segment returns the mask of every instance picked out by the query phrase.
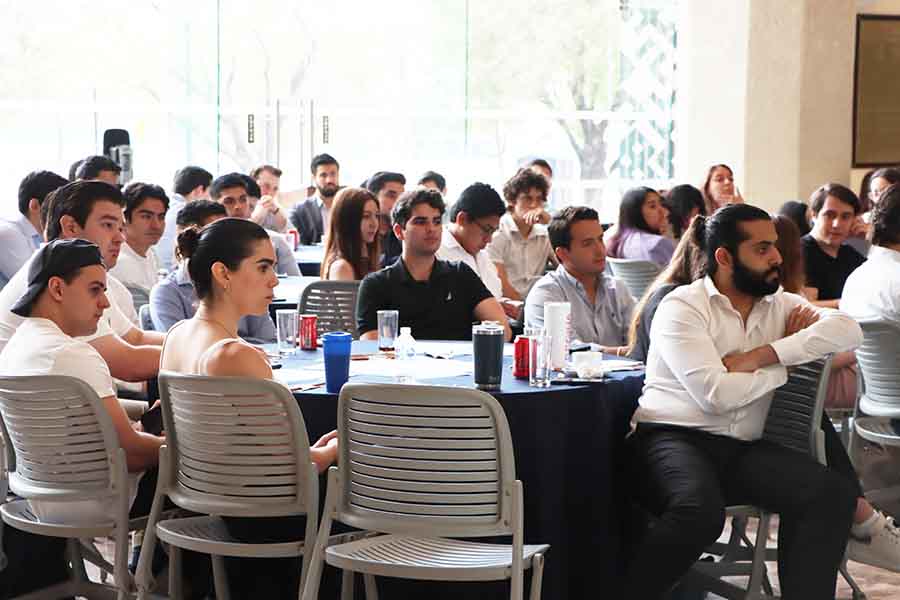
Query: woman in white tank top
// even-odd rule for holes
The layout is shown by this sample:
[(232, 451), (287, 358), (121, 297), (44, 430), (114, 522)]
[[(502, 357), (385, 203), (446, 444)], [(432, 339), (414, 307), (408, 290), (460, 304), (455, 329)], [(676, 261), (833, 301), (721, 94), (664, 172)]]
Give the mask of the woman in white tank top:
[[(187, 229), (178, 236), (178, 253), (188, 261), (188, 270), (201, 304), (193, 318), (178, 323), (170, 329), (162, 352), (160, 370), (186, 374), (272, 378), (272, 372), (263, 350), (241, 340), (237, 334), (239, 319), (248, 314), (258, 315), (267, 312), (277, 280), (274, 268), (275, 254), (271, 241), (263, 228), (249, 220), (228, 218), (216, 221), (199, 230), (195, 228)], [(298, 559), (235, 559), (227, 562), (232, 597), (297, 598), (301, 563)], [(284, 541), (302, 538), (304, 518), (259, 518), (225, 519), (231, 534), (247, 542)], [(321, 472), (336, 460), (337, 452), (337, 432), (333, 431), (319, 439), (310, 450), (311, 457)]]

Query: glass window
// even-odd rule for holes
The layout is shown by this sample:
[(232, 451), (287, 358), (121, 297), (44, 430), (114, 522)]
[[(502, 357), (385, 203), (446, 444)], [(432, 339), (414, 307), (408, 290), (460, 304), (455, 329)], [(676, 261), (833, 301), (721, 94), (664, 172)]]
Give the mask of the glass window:
[(17, 183), (28, 171), (47, 168), (66, 176), (71, 162), (102, 150), (103, 130), (118, 127), (130, 131), (135, 179), (170, 186), (174, 171), (187, 164), (198, 164), (217, 174), (272, 162), (284, 170), (281, 189), (301, 199), (311, 179), (307, 166), (314, 153), (329, 152), (341, 162), (341, 184), (357, 186), (376, 170), (401, 170), (412, 186), (423, 171), (434, 170), (446, 175), (450, 200), (469, 183), (482, 180), (498, 188), (531, 158), (545, 158), (554, 168), (552, 207), (584, 202), (599, 208), (604, 220), (614, 220), (622, 191), (635, 184), (667, 187), (673, 177), (676, 26), (676, 3), (659, 0), (563, 0), (552, 4), (504, 0), (486, 3), (467, 0), (298, 2), (217, 0), (130, 4), (127, 10), (110, 0), (96, 0), (88, 4), (35, 0), (7, 5), (8, 17), (0, 22), (0, 85), (5, 92), (0, 113), (0, 150), (5, 170), (3, 214), (14, 213)]

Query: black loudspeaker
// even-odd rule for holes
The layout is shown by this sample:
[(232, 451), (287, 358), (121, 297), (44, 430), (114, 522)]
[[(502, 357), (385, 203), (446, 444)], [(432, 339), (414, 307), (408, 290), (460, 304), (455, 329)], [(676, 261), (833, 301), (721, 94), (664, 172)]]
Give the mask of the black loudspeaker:
[(123, 129), (109, 129), (104, 132), (103, 145), (103, 149), (104, 155), (108, 157), (119, 165), (122, 170), (119, 176), (119, 184), (124, 185), (130, 182), (133, 177), (132, 158), (132, 148), (130, 144), (130, 137), (128, 131)]

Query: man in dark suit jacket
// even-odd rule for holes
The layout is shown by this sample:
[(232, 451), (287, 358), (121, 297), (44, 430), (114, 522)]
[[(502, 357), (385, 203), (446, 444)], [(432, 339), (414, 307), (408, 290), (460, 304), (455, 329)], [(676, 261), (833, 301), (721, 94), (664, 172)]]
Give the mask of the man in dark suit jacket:
[(290, 219), (293, 225), (299, 233), (300, 244), (305, 245), (312, 245), (320, 242), (324, 234), (324, 225), (321, 212), (320, 199), (316, 195), (298, 204), (291, 212)]
[(315, 195), (300, 203), (291, 211), (290, 220), (299, 233), (300, 243), (304, 245), (309, 245), (319, 243), (327, 229), (330, 210), (335, 196), (339, 188), (339, 165), (336, 159), (328, 154), (321, 154), (314, 157), (311, 163), (311, 172), (313, 176), (316, 190)]

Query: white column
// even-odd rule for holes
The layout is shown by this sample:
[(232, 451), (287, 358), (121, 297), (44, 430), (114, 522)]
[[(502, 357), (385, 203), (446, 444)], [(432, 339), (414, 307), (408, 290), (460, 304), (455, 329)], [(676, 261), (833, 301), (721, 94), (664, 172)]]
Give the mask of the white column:
[(719, 161), (732, 165), (739, 185), (746, 201), (772, 210), (789, 199), (806, 199), (815, 187), (829, 181), (849, 183), (851, 152), (853, 43), (855, 0), (733, 0), (685, 0), (679, 32), (679, 68), (683, 67), (679, 101), (688, 105), (679, 107), (680, 122), (676, 169), (680, 180), (701, 183), (708, 166)]

